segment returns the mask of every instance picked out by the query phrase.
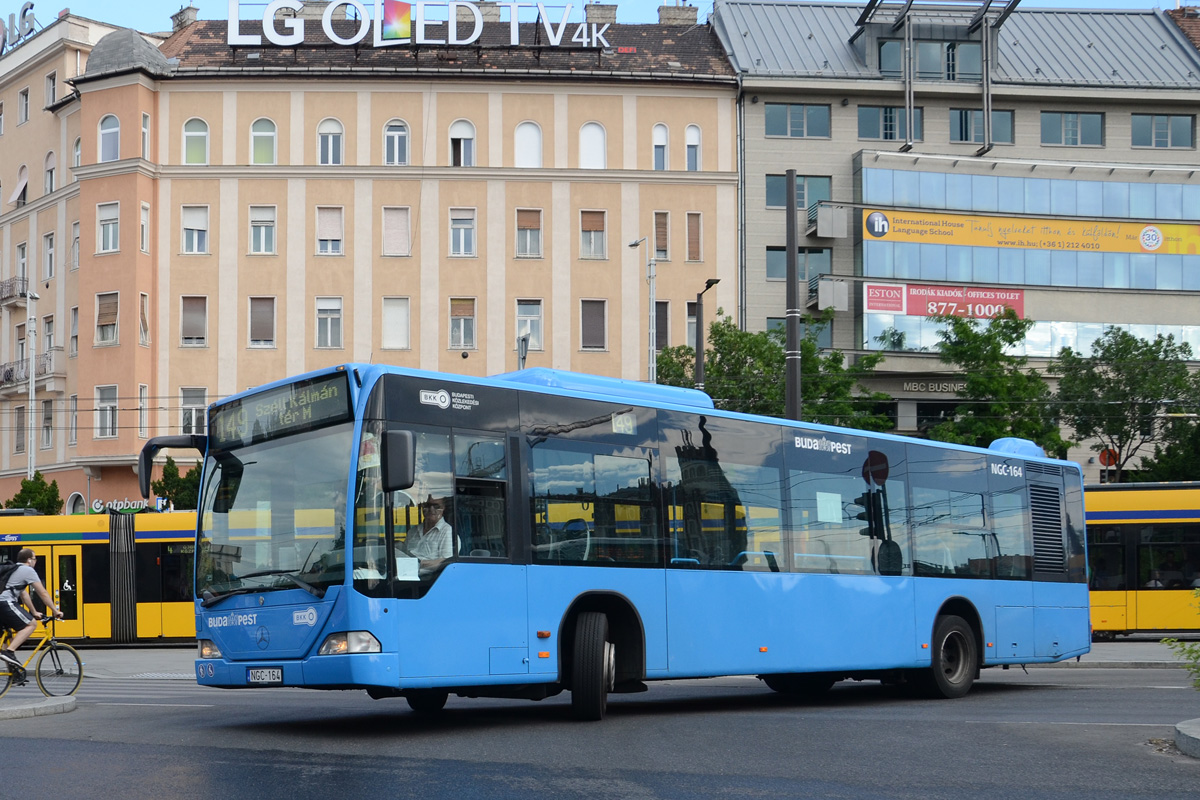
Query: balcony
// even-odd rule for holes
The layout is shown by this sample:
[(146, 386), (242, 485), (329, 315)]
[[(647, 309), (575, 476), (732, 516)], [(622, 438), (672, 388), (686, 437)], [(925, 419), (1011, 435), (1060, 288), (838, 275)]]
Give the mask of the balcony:
[[(43, 390), (61, 392), (65, 389), (66, 361), (62, 347), (53, 347), (47, 352), (37, 355), (34, 360), (35, 375), (37, 383)], [(9, 399), (28, 391), (28, 358), (0, 364), (0, 399)]]
[(26, 277), (15, 277), (0, 282), (0, 306), (14, 305), (23, 307), (25, 305), (28, 280)]

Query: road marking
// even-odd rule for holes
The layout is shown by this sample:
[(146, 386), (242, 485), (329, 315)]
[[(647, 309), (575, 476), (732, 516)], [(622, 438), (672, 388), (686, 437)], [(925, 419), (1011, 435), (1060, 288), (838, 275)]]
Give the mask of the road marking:
[(180, 707), (209, 708), (214, 707), (214, 704), (193, 704), (171, 703), (132, 703), (110, 702), (94, 702), (93, 705), (126, 706), (141, 706), (164, 707)]
[(1174, 726), (1176, 722), (1150, 723), (1126, 723), (1104, 722), (1050, 722), (1014, 720), (1010, 721), (998, 720), (964, 720), (970, 724), (994, 724), (1017, 725), (1051, 725), (1074, 726), (1096, 726), (1119, 727), (1155, 727)]

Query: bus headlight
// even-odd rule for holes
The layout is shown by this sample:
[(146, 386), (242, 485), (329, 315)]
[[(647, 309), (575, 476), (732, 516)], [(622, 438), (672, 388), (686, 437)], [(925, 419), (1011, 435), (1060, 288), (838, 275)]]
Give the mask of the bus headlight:
[(222, 654), (219, 648), (211, 640), (199, 639), (197, 643), (198, 647), (198, 658), (206, 659), (221, 658)]
[(368, 631), (350, 631), (331, 634), (325, 639), (318, 652), (319, 655), (329, 655), (355, 653), (381, 653), (381, 646), (377, 639)]

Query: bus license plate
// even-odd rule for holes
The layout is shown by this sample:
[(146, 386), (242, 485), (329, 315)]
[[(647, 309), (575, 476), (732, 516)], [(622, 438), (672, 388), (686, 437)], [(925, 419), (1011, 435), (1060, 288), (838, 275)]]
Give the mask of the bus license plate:
[(247, 684), (265, 685), (282, 684), (283, 680), (282, 672), (282, 668), (247, 668)]

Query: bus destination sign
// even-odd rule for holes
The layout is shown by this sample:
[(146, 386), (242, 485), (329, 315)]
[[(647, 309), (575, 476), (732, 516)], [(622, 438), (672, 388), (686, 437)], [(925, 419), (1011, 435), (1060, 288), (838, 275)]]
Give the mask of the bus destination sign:
[(342, 372), (333, 375), (294, 383), (262, 392), (224, 404), (212, 412), (210, 423), (210, 445), (217, 449), (225, 449), (290, 434), (298, 433), (352, 418), (347, 374)]

